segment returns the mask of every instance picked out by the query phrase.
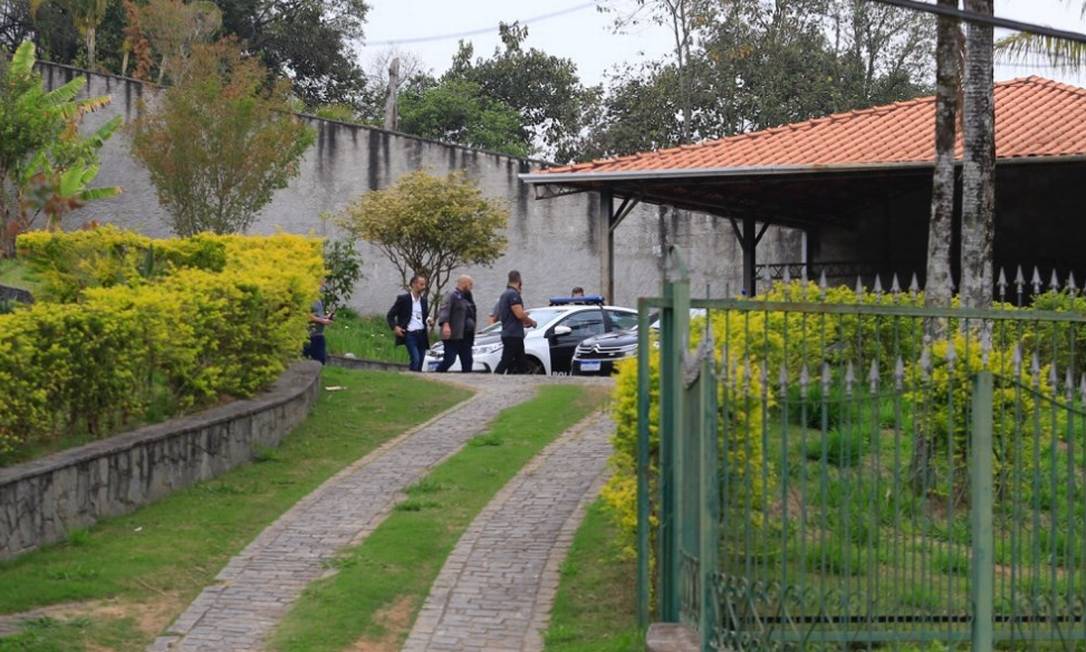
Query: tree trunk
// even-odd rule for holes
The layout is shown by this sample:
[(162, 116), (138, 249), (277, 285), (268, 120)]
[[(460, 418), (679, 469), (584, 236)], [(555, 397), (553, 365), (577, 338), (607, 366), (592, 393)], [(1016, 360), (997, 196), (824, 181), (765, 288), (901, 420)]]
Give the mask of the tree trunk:
[(96, 27), (91, 26), (86, 30), (85, 41), (87, 52), (87, 68), (92, 71), (96, 71)]
[[(992, 249), (994, 230), (994, 172), (995, 152), (993, 74), (993, 27), (985, 25), (969, 24), (967, 32), (964, 84), (964, 124), (963, 189), (961, 237), (961, 298), (963, 307), (990, 307), (992, 299), (993, 277)], [(965, 9), (988, 15), (993, 15), (993, 0), (965, 0)]]
[(400, 61), (398, 57), (394, 57), (390, 63), (389, 68), (389, 76), (384, 119), (384, 128), (388, 130), (396, 130), (398, 125), (398, 110), (397, 101), (398, 90), (400, 83)]
[[(925, 292), (925, 304), (935, 306), (949, 306), (952, 293), (951, 262), (952, 220), (954, 206), (955, 176), (954, 153), (958, 105), (958, 95), (961, 79), (958, 56), (958, 20), (942, 16), (938, 18), (935, 117), (935, 158), (929, 228)], [(957, 8), (958, 0), (939, 0), (939, 5)]]

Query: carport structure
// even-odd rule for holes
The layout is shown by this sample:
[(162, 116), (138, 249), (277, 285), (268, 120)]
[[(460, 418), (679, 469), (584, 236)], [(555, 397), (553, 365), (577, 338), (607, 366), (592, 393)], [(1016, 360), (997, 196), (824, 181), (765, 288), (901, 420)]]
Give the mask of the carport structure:
[[(608, 295), (614, 297), (614, 233), (636, 204), (645, 202), (707, 213), (726, 220), (721, 228), (732, 228), (741, 245), (744, 292), (752, 296), (757, 289), (757, 244), (770, 225), (804, 230), (807, 252), (803, 261), (774, 261), (761, 276), (862, 276), (866, 278), (916, 275), (923, 283), (934, 156), (934, 97), (929, 96), (700, 143), (572, 165), (545, 168), (521, 175), (521, 180), (534, 186), (537, 200), (581, 192), (599, 192), (608, 234), (604, 241), (603, 276)], [(1086, 269), (1080, 262), (1086, 234), (1079, 194), (1086, 183), (1086, 89), (1034, 76), (996, 83), (996, 227), (994, 254), (996, 270), (1039, 267), (1048, 279), (1049, 270), (1061, 276)], [(960, 206), (956, 206), (952, 266), (957, 280)], [(962, 146), (960, 132), (957, 145), (959, 184)]]

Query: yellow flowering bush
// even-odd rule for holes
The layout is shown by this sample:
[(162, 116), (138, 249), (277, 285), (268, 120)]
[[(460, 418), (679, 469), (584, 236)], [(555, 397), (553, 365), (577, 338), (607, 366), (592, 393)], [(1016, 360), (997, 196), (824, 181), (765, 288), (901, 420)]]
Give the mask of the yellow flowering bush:
[[(109, 228), (69, 233), (24, 234), (18, 244), (63, 302), (41, 301), (0, 318), (0, 459), (31, 440), (80, 429), (98, 436), (142, 413), (158, 392), (167, 392), (170, 404), (183, 408), (223, 396), (248, 397), (275, 379), (300, 351), (306, 338), (309, 307), (316, 295), (324, 267), (320, 240), (292, 235), (261, 237), (203, 235), (185, 239), (155, 240)], [(148, 275), (140, 272), (149, 252), (161, 257), (163, 267)]]

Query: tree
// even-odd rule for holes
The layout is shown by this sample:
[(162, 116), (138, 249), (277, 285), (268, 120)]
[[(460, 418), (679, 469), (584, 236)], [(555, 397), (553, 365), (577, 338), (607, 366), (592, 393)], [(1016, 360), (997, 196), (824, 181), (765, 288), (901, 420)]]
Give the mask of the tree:
[(274, 194), (298, 173), (301, 156), (314, 140), (314, 132), (289, 111), (290, 89), (283, 80), (267, 86), (267, 71), (254, 59), (244, 57), (236, 45), (229, 41), (195, 46), (182, 76), (164, 92), (157, 105), (146, 106), (133, 124), (132, 152), (146, 166), (161, 203), (169, 213), (172, 229), (181, 236), (205, 231), (224, 233), (245, 231)]
[(159, 56), (159, 71), (158, 80), (161, 84), (171, 61), (175, 67), (184, 65), (193, 46), (198, 43), (207, 42), (222, 24), (222, 13), (214, 3), (207, 0), (194, 0), (186, 3), (181, 0), (152, 0), (138, 10), (139, 32), (145, 37), (152, 50)]
[(290, 79), (295, 93), (310, 107), (333, 103), (353, 103), (365, 89), (365, 76), (351, 55), (350, 41), (361, 39), (368, 6), (364, 0), (214, 0), (222, 11), (224, 34), (236, 36), (247, 44), (247, 50), (258, 54), (267, 68), (280, 78)]
[[(925, 304), (936, 306), (949, 306), (952, 294), (951, 261), (951, 249), (955, 186), (955, 146), (959, 108), (958, 101), (961, 90), (961, 53), (962, 37), (957, 19), (941, 16), (937, 19), (935, 135), (935, 154), (931, 211), (928, 240)], [(941, 6), (957, 8), (959, 0), (938, 0)]]
[[(636, 9), (617, 17), (616, 28), (625, 29), (638, 23), (643, 15), (647, 15), (650, 21), (669, 28), (674, 44), (674, 65), (678, 102), (681, 117), (679, 121), (679, 143), (689, 142), (692, 134), (691, 122), (693, 113), (692, 84), (690, 65), (692, 47), (700, 24), (708, 24), (713, 18), (713, 5), (702, 0), (636, 0)], [(717, 10), (723, 10), (725, 5), (734, 5), (738, 3), (724, 1), (718, 3)], [(614, 6), (602, 3), (603, 10), (614, 10)]]
[[(1086, 45), (1049, 36), (1022, 32), (1001, 39), (994, 45), (997, 53), (1008, 55), (1012, 60), (1046, 59), (1053, 64), (1072, 70), (1081, 70), (1086, 63)], [(1086, 18), (1086, 2), (1081, 3), (1080, 18)]]
[(577, 146), (583, 121), (582, 116), (587, 90), (581, 85), (575, 62), (551, 55), (537, 49), (523, 47), (528, 35), (527, 28), (514, 23), (499, 25), (502, 46), (496, 49), (490, 58), (473, 60), (473, 46), (462, 42), (449, 70), (441, 81), (467, 81), (478, 86), (481, 100), (496, 101), (514, 109), (519, 114), (520, 138), (526, 150), (540, 156), (560, 161), (570, 161), (577, 153)]
[(29, 40), (18, 47), (9, 64), (0, 56), (0, 256), (13, 256), (16, 235), (34, 225), (38, 217), (45, 215), (48, 228), (58, 228), (62, 217), (88, 202), (116, 195), (121, 191), (116, 187), (89, 188), (98, 173), (98, 150), (122, 123), (119, 116), (107, 122), (88, 137), (81, 137), (78, 129), (84, 115), (108, 104), (109, 97), (75, 99), (85, 83), (85, 78), (79, 77), (48, 93), (41, 79), (34, 71), (35, 47)]
[[(993, 283), (992, 245), (994, 236), (994, 168), (995, 158), (993, 64), (993, 27), (971, 22), (967, 29), (964, 81), (963, 129), (964, 139), (962, 216), (961, 225), (961, 274), (960, 293), (962, 305), (968, 307), (987, 307), (991, 304)], [(982, 14), (993, 15), (993, 0), (965, 0), (965, 9)]]
[(33, 15), (45, 1), (58, 3), (63, 7), (70, 17), (73, 25), (79, 32), (83, 38), (87, 58), (86, 63), (87, 67), (92, 70), (96, 69), (96, 63), (97, 29), (104, 19), (110, 4), (109, 0), (30, 0), (30, 10)]
[(503, 234), (508, 218), (508, 210), (497, 202), (482, 195), (477, 185), (458, 172), (441, 179), (419, 170), (401, 177), (391, 188), (365, 193), (338, 218), (338, 223), (354, 236), (375, 243), (398, 270), (405, 288), (414, 273), (426, 274), (430, 280), (431, 305), (437, 305), (454, 270), (467, 265), (490, 265), (505, 251), (506, 239)]
[(461, 79), (448, 79), (429, 87), (413, 87), (401, 93), (399, 128), (404, 132), (423, 137), (520, 156), (528, 156), (529, 148), (522, 138), (522, 124), (518, 111), (498, 100), (489, 99), (477, 83)]
[(846, 110), (891, 102), (919, 95), (927, 89), (931, 63), (927, 56), (933, 31), (928, 17), (892, 8), (872, 8), (858, 0), (776, 0), (772, 2), (699, 2), (688, 5), (686, 16), (693, 16), (694, 36), (680, 41), (690, 43), (681, 70), (675, 57), (635, 69), (631, 68), (612, 79), (590, 126), (583, 150), (592, 154), (613, 155), (643, 150), (646, 143), (659, 147), (757, 130)]

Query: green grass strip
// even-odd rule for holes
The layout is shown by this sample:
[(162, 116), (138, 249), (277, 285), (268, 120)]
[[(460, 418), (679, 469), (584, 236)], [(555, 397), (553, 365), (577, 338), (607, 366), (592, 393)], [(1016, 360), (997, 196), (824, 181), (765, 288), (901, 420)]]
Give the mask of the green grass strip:
[(545, 649), (549, 652), (625, 652), (644, 648), (644, 642), (636, 623), (635, 584), (636, 570), (634, 560), (622, 557), (619, 545), (620, 533), (600, 499), (590, 507), (576, 534), (570, 550), (561, 568), (561, 579), (548, 630), (545, 635)]
[(523, 466), (556, 437), (599, 407), (606, 395), (604, 391), (566, 385), (541, 387), (538, 397), (502, 412), (489, 428), (408, 491), (409, 497), (359, 546), (344, 553), (337, 565), (339, 573), (309, 586), (277, 630), (272, 643), (272, 649), (296, 651), (341, 650), (362, 640), (379, 649), (399, 649), (447, 556), (476, 515)]
[[(172, 601), (178, 613), (205, 586), (211, 583), (220, 568), (281, 514), (339, 470), (399, 434), (467, 398), (471, 392), (414, 376), (325, 368), (319, 398), (311, 415), (276, 448), (260, 452), (256, 462), (239, 467), (218, 478), (178, 492), (131, 514), (101, 522), (93, 528), (71, 534), (69, 541), (0, 564), (0, 613), (13, 613), (62, 602), (117, 598), (125, 602)], [(346, 390), (329, 392), (323, 387), (339, 385)]]
[(326, 342), (330, 353), (340, 355), (350, 353), (359, 358), (379, 361), (407, 363), (409, 359), (405, 346), (396, 347), (394, 337), (383, 316), (360, 316), (349, 310), (342, 310), (335, 315), (334, 322), (325, 329)]
[(141, 634), (136, 622), (132, 618), (114, 619), (97, 619), (86, 617), (78, 617), (63, 621), (50, 618), (40, 618), (27, 623), (19, 633), (13, 636), (0, 638), (0, 652), (67, 652), (89, 648), (100, 650), (140, 650), (146, 645), (145, 636)]

